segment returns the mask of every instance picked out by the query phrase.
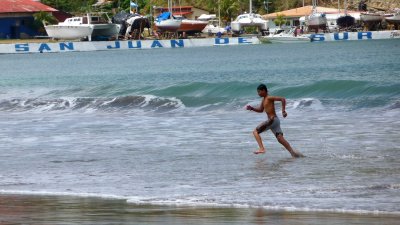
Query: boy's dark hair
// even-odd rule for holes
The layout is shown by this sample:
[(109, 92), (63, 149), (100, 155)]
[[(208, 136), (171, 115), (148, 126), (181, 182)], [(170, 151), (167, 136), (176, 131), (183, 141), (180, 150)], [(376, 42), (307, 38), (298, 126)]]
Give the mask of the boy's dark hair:
[(263, 90), (267, 91), (267, 88), (265, 84), (260, 84), (257, 88), (258, 92), (259, 90)]

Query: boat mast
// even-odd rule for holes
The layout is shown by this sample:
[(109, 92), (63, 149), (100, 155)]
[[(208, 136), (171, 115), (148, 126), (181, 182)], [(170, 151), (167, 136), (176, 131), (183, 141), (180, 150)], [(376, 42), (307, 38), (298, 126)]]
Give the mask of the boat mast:
[(249, 14), (253, 13), (252, 12), (252, 0), (249, 0)]
[(173, 18), (172, 11), (172, 0), (168, 0), (168, 10), (170, 13), (170, 18), (172, 19)]
[(221, 11), (220, 6), (220, 0), (218, 0), (218, 17), (219, 21), (218, 22), (218, 26), (221, 27), (221, 18), (220, 9)]

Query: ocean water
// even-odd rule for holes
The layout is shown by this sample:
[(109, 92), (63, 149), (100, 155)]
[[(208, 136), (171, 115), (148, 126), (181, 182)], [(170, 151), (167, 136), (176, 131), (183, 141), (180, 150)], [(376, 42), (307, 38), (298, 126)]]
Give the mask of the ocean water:
[[(281, 45), (280, 44), (199, 48), (45, 54), (0, 55), (0, 194), (14, 194), (92, 196), (125, 200), (131, 204), (144, 204), (190, 206), (257, 207), (278, 210), (299, 211), (400, 214), (400, 63), (400, 41), (396, 40)], [(262, 133), (267, 154), (254, 155), (257, 145), (251, 132), (267, 116), (244, 110), (247, 103), (255, 106), (261, 103), (255, 88), (261, 83), (266, 83), (271, 95), (286, 96), (288, 117), (283, 119), (277, 106), (284, 135), (293, 147), (304, 154), (305, 158), (295, 159), (278, 143), (271, 132)]]

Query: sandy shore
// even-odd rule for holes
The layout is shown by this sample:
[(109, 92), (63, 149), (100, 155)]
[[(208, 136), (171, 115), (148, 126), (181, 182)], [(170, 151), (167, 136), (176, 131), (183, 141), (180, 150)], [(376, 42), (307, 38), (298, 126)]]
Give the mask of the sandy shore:
[(40, 224), (44, 225), (49, 224), (55, 225), (56, 224), (268, 224), (294, 224), (299, 225), (322, 224), (326, 225), (335, 224), (398, 224), (400, 216), (394, 215), (372, 214), (331, 213), (311, 212), (294, 212), (267, 210), (260, 208), (233, 208), (211, 207), (191, 207), (169, 206), (145, 205), (129, 204), (124, 200), (95, 198), (91, 197), (49, 196), (11, 195), (0, 195), (0, 225), (17, 224)]

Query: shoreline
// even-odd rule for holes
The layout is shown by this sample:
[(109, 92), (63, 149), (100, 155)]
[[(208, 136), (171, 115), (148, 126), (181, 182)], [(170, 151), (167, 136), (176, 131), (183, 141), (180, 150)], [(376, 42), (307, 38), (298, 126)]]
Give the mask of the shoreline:
[(112, 223), (121, 224), (143, 223), (150, 224), (256, 224), (269, 222), (267, 224), (323, 224), (327, 225), (334, 224), (396, 224), (400, 218), (400, 215), (389, 214), (359, 213), (312, 211), (290, 211), (261, 208), (242, 207), (202, 206), (165, 205), (157, 204), (146, 204), (130, 203), (125, 199), (93, 197), (84, 197), (61, 195), (57, 195), (7, 194), (2, 193), (0, 196), (0, 224), (65, 224), (66, 222), (80, 224), (108, 224)]

